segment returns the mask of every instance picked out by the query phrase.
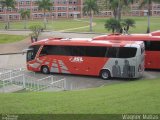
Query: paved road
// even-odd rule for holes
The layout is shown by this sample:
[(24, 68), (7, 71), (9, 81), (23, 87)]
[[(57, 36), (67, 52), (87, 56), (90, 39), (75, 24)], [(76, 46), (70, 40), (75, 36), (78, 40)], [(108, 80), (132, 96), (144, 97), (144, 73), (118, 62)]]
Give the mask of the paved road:
[[(101, 86), (105, 84), (112, 84), (126, 82), (130, 82), (127, 80), (119, 79), (103, 80), (101, 78), (92, 76), (86, 76), (74, 75), (58, 74), (50, 74), (54, 76), (55, 76), (57, 80), (59, 79), (66, 78), (68, 84), (70, 89), (75, 89), (73, 90), (80, 89), (89, 88)], [(10, 68), (25, 67), (25, 55), (8, 55), (6, 56), (0, 56), (0, 67), (6, 68)], [(159, 71), (145, 71), (144, 76), (142, 79), (151, 79), (160, 78), (160, 76)], [(49, 76), (40, 73), (36, 73), (39, 78), (43, 78)]]
[(26, 65), (26, 59), (25, 55), (19, 54), (15, 55), (0, 55), (0, 68), (11, 68), (18, 67), (16, 68), (21, 67), (25, 67)]
[[(27, 38), (21, 41), (14, 43), (4, 44), (0, 44), (0, 54), (3, 53), (19, 52), (20, 52), (24, 49), (26, 49), (31, 43), (30, 37)], [(39, 40), (46, 38), (53, 37), (71, 38), (78, 38), (76, 37), (85, 38), (89, 38), (94, 37), (99, 35), (101, 34), (88, 34), (84, 33), (86, 34), (74, 33), (66, 33), (62, 32), (64, 33), (53, 31), (49, 31), (47, 32), (42, 32), (40, 36), (39, 35)], [(20, 35), (28, 35), (32, 32), (28, 31), (0, 31), (0, 34), (5, 34)]]
[[(84, 38), (93, 37), (99, 35), (103, 35), (99, 33), (100, 34), (96, 33), (79, 33), (65, 32), (50, 31), (45, 31), (41, 33), (40, 37), (43, 37), (41, 38), (49, 36), (52, 37), (59, 37), (72, 38), (77, 37), (75, 38), (79, 37)], [(19, 35), (27, 35), (31, 34), (31, 31), (20, 31), (22, 30), (18, 31), (8, 31), (0, 30), (0, 33), (3, 34)]]
[(61, 32), (52, 31), (48, 32), (43, 32), (42, 35), (45, 36), (50, 36), (57, 37), (70, 38), (79, 38), (77, 37), (82, 38), (89, 38), (94, 37), (99, 35), (103, 35), (101, 34), (95, 33), (91, 34), (93, 33), (71, 33), (67, 32), (69, 33)]

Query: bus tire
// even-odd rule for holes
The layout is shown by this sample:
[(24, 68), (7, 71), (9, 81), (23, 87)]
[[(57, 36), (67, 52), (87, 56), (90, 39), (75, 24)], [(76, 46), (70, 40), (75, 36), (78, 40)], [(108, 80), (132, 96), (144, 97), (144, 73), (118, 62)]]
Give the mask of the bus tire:
[(101, 78), (105, 80), (108, 80), (111, 76), (109, 70), (101, 70), (100, 75)]
[(49, 74), (50, 72), (48, 66), (42, 66), (41, 68), (41, 72), (44, 74)]

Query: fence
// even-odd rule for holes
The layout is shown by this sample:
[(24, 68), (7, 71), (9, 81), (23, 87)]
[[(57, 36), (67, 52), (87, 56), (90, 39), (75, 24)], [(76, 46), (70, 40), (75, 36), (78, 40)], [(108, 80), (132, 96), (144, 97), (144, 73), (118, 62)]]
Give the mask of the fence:
[(53, 77), (55, 76), (48, 76), (40, 79), (36, 77), (35, 78), (36, 74), (32, 72), (32, 73), (30, 72), (26, 72), (24, 68), (23, 70), (21, 67), (21, 69), (9, 70), (11, 71), (1, 73), (0, 76), (0, 92), (7, 92), (7, 91), (10, 85), (12, 87), (14, 86), (12, 85), (21, 86), (21, 89), (25, 89), (31, 91), (42, 91), (46, 89), (48, 89), (54, 91), (55, 89), (62, 90), (66, 90), (66, 81), (67, 80), (63, 79), (58, 80)]
[(10, 70), (11, 69), (0, 68), (0, 74), (4, 73), (5, 72), (9, 72)]
[(46, 89), (54, 90), (56, 89), (57, 91), (57, 89), (61, 90), (65, 90), (66, 88), (66, 83), (65, 85), (66, 81), (65, 83), (66, 80), (65, 79), (57, 80), (54, 79), (54, 76), (49, 76), (41, 79), (35, 80), (35, 78), (30, 76), (26, 76), (26, 74), (24, 78), (25, 83), (24, 86), (25, 84), (24, 88), (28, 89), (26, 90), (35, 91), (42, 91)]
[(51, 85), (47, 87), (53, 88), (57, 88), (60, 89), (67, 90), (66, 81), (66, 79), (64, 77), (63, 79), (57, 81), (53, 81), (53, 82), (49, 84)]
[(25, 70), (25, 68), (15, 69), (10, 70), (12, 69), (2, 69), (1, 67), (0, 80), (4, 80), (10, 78), (12, 78), (19, 75), (24, 74)]

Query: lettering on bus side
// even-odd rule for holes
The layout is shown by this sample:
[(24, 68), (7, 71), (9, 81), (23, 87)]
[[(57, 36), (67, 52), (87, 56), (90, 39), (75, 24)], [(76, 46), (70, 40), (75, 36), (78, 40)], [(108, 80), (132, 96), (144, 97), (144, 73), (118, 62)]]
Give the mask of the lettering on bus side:
[(80, 63), (84, 61), (82, 57), (72, 57), (68, 59), (72, 62), (76, 62)]

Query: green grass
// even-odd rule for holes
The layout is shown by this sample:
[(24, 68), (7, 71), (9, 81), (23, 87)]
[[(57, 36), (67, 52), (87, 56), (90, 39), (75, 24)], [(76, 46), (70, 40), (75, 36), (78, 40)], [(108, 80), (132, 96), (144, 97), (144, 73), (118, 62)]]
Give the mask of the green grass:
[(116, 84), (105, 86), (98, 88), (90, 89), (75, 91), (53, 92), (25, 93), (16, 93), (4, 94), (0, 94), (0, 113), (5, 114), (7, 113), (12, 114), (114, 114), (137, 113), (159, 114), (160, 112), (160, 97), (159, 93), (160, 89), (160, 79), (157, 79), (153, 80), (140, 80), (128, 82), (126, 83)]
[(57, 30), (62, 30), (76, 28), (80, 27), (87, 26), (89, 23), (85, 21), (81, 21), (80, 19), (80, 21), (72, 20), (59, 20), (55, 21), (52, 22), (50, 20), (48, 24), (51, 24), (49, 25), (48, 25), (48, 29)]
[[(89, 24), (89, 17), (88, 19), (84, 19), (74, 20), (73, 19), (67, 20), (64, 19), (60, 20), (49, 20), (47, 24), (47, 29), (52, 30), (56, 30), (54, 31), (60, 30), (64, 30), (74, 32), (89, 32), (89, 27), (82, 28), (85, 26), (88, 26)], [(126, 18), (130, 18), (134, 19), (136, 23), (136, 27), (134, 28), (130, 28), (130, 33), (146, 33), (147, 25), (147, 16), (145, 17), (122, 17), (122, 19)], [(111, 31), (107, 31), (104, 27), (105, 21), (110, 18), (95, 18), (94, 17), (93, 22), (97, 24), (93, 27), (93, 32), (102, 33), (111, 33)], [(151, 31), (159, 30), (160, 28), (160, 23), (159, 25), (160, 17), (151, 17), (150, 23), (151, 27)], [(20, 22), (11, 22), (10, 24), (10, 28), (13, 29), (22, 29), (24, 28), (24, 24), (23, 21), (18, 21)], [(27, 26), (29, 27), (30, 26), (34, 24), (41, 24), (43, 27), (43, 20), (41, 21), (29, 21)], [(2, 22), (0, 22), (0, 29), (4, 29), (4, 25), (6, 25)], [(69, 30), (73, 28), (80, 28), (78, 29)]]
[[(147, 17), (124, 17), (121, 19), (129, 18), (134, 19), (136, 23), (135, 26), (137, 27), (133, 28), (130, 28), (130, 31), (128, 32), (133, 33), (146, 33), (147, 27)], [(104, 28), (105, 21), (110, 18), (94, 18), (93, 20), (96, 24), (97, 25), (93, 27), (93, 32), (104, 33), (111, 33), (111, 31), (106, 31), (108, 30)], [(159, 21), (160, 21), (160, 17), (151, 17), (150, 24), (151, 31), (160, 30), (160, 26)], [(83, 32), (88, 31), (89, 33), (89, 27), (88, 29), (84, 28), (76, 30), (79, 31)]]
[[(140, 18), (142, 17), (139, 17), (135, 18), (136, 23), (136, 27), (131, 29), (130, 31), (133, 33), (139, 33), (144, 32), (145, 33), (147, 29), (147, 23), (148, 25), (147, 21), (147, 17), (144, 17)], [(151, 20), (150, 25), (151, 31), (153, 31), (160, 30), (160, 26), (159, 21), (160, 21), (160, 17), (151, 17)]]
[[(61, 30), (75, 28), (84, 26), (88, 25), (88, 22), (84, 21), (74, 20), (52, 20), (54, 21), (49, 20), (47, 24), (47, 29), (52, 30)], [(18, 21), (20, 22), (10, 22), (10, 29), (24, 29), (24, 22), (22, 21)], [(35, 24), (39, 24), (43, 26), (44, 26), (43, 20), (41, 21), (28, 21), (27, 24), (27, 28), (30, 28), (28, 27)], [(5, 25), (2, 21), (0, 24), (0, 29), (4, 29), (6, 27), (4, 27)]]
[(12, 35), (4, 34), (0, 34), (0, 44), (9, 43), (11, 43), (23, 40), (26, 36), (20, 35)]

